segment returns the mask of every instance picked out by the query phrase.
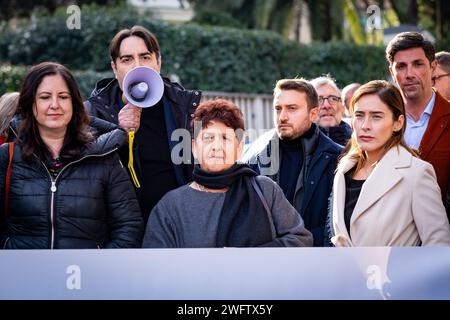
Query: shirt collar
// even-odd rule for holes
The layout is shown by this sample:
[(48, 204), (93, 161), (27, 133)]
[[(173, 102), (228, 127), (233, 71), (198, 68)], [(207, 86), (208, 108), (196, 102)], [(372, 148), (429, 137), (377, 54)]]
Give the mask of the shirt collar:
[(425, 109), (423, 113), (425, 113), (431, 116), (432, 112), (434, 108), (435, 101), (436, 95), (434, 91), (432, 92), (432, 96)]
[[(435, 101), (436, 95), (434, 91), (432, 92), (432, 96), (431, 98), (427, 104), (425, 109), (420, 117), (419, 122), (421, 118), (422, 120), (425, 113), (428, 117), (430, 117), (434, 108)], [(409, 120), (415, 122), (415, 121), (411, 115), (407, 112), (406, 111), (406, 116), (407, 120)]]

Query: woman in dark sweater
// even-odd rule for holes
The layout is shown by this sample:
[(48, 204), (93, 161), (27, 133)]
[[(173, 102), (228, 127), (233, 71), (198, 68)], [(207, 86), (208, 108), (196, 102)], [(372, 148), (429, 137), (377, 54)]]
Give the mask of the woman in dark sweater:
[(197, 108), (192, 122), (194, 134), (192, 145), (194, 156), (198, 162), (193, 173), (194, 182), (170, 192), (164, 196), (151, 212), (144, 238), (143, 247), (165, 248), (230, 247), (281, 246), (287, 247), (304, 246), (312, 246), (312, 238), (310, 232), (305, 229), (302, 218), (289, 203), (280, 188), (270, 179), (262, 176), (256, 177), (256, 173), (247, 166), (236, 162), (241, 153), (243, 146), (244, 123), (241, 112), (238, 107), (226, 100), (213, 100), (202, 104)]

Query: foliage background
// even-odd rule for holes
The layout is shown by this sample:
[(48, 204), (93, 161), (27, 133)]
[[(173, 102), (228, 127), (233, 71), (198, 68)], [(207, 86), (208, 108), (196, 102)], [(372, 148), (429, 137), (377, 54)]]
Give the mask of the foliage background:
[(0, 93), (19, 89), (20, 78), (24, 75), (27, 66), (43, 61), (56, 61), (67, 65), (76, 75), (85, 99), (93, 89), (96, 81), (105, 76), (112, 76), (108, 51), (109, 41), (118, 30), (138, 24), (145, 26), (157, 36), (161, 47), (163, 63), (162, 74), (179, 81), (187, 88), (215, 91), (259, 93), (270, 93), (276, 81), (282, 78), (303, 77), (309, 79), (329, 72), (336, 78), (339, 85), (343, 86), (351, 82), (365, 82), (372, 79), (386, 78), (387, 67), (382, 48), (375, 46), (359, 46), (349, 43), (328, 42), (324, 43), (318, 42), (308, 46), (287, 40), (278, 34), (270, 31), (256, 31), (191, 24), (175, 26), (167, 24), (147, 16), (138, 15), (135, 11), (127, 7), (119, 7), (107, 8), (94, 5), (82, 7), (81, 30), (69, 30), (66, 26), (67, 14), (62, 10), (57, 10), (53, 15), (43, 14), (37, 18), (12, 28), (4, 25), (0, 31), (0, 60), (4, 64), (0, 71)]

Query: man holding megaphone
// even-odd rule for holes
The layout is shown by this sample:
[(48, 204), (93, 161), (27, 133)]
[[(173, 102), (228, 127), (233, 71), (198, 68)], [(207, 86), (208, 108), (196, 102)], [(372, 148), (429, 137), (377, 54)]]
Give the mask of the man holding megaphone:
[(90, 97), (85, 103), (88, 113), (92, 115), (120, 125), (129, 132), (129, 145), (121, 149), (121, 158), (123, 162), (128, 164), (145, 221), (147, 220), (151, 210), (165, 193), (191, 181), (193, 167), (191, 163), (174, 164), (171, 158), (171, 151), (178, 142), (170, 140), (173, 130), (183, 128), (189, 130), (191, 116), (200, 102), (201, 95), (200, 91), (192, 91), (186, 90), (180, 85), (160, 76), (161, 62), (160, 48), (156, 37), (146, 28), (139, 26), (135, 26), (130, 29), (123, 29), (114, 36), (110, 44), (110, 50), (111, 66), (116, 78), (104, 79), (99, 81)]

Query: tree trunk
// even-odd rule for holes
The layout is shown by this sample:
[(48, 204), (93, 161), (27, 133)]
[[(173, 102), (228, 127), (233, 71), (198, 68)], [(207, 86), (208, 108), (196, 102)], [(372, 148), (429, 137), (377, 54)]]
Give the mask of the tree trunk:
[(442, 41), (443, 30), (442, 29), (442, 11), (441, 0), (436, 0), (435, 15), (435, 30), (437, 38), (438, 41)]
[(416, 25), (418, 24), (418, 7), (417, 0), (409, 0), (408, 8), (407, 13), (407, 22), (411, 24)]

